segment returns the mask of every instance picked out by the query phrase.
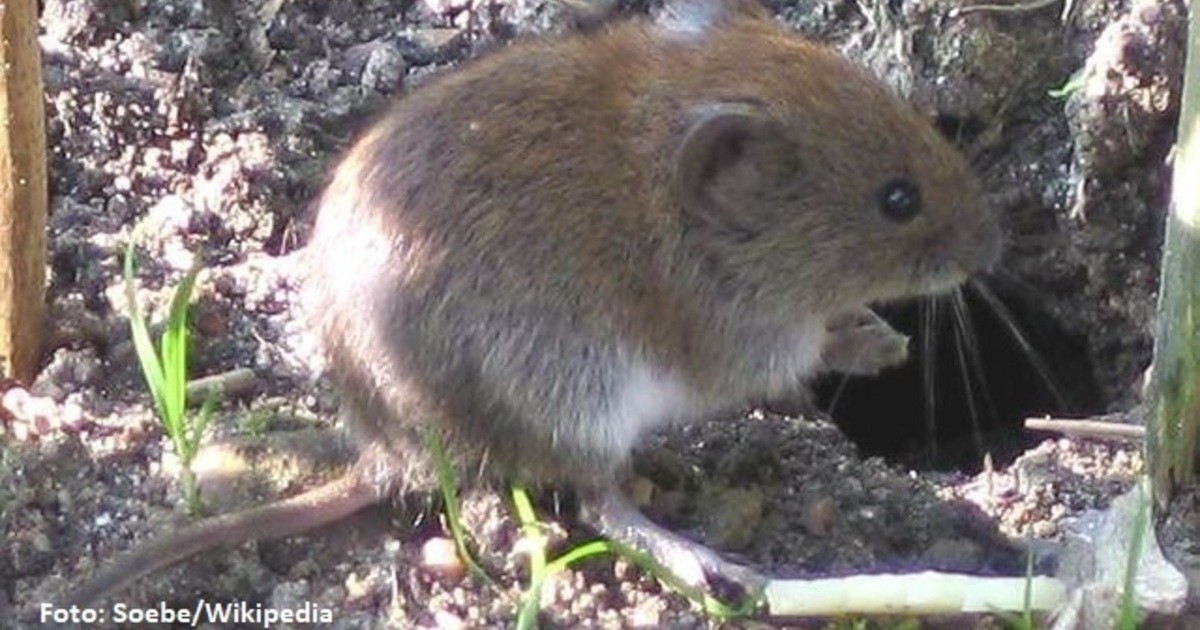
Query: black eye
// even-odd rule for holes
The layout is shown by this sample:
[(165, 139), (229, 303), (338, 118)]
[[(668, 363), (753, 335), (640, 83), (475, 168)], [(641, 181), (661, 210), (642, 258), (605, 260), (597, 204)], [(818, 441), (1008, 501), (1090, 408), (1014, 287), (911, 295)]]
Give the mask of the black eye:
[(902, 223), (911, 220), (921, 211), (921, 202), (920, 193), (915, 184), (905, 178), (899, 178), (888, 182), (880, 189), (879, 196), (880, 210), (884, 216), (891, 220)]

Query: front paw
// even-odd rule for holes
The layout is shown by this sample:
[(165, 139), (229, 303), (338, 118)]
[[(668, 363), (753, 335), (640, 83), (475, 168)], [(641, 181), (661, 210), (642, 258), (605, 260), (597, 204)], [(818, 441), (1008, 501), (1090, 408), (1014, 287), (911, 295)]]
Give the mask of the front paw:
[(828, 336), (821, 355), (824, 368), (829, 371), (836, 371), (851, 375), (874, 375), (887, 368), (901, 364), (908, 359), (908, 336), (898, 332), (871, 310), (865, 307), (834, 318), (827, 323)]

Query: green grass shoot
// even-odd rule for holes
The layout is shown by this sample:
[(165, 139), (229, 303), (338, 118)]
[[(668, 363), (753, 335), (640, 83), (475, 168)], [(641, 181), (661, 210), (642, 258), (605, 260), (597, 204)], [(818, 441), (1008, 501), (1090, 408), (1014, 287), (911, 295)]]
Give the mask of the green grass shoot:
[[(538, 518), (526, 491), (521, 486), (512, 486), (512, 495), (519, 522), (527, 539), (531, 542), (531, 558), (530, 585), (522, 598), (516, 626), (520, 630), (530, 630), (536, 627), (544, 585), (551, 577), (574, 564), (588, 558), (613, 553), (632, 562), (653, 576), (663, 584), (701, 606), (710, 615), (722, 621), (747, 616), (757, 610), (762, 598), (762, 592), (755, 593), (736, 608), (714, 598), (702, 589), (685, 584), (651, 556), (613, 541), (595, 540), (576, 546), (550, 561), (547, 556), (548, 538), (545, 534), (545, 526)], [(423, 440), (433, 459), (446, 512), (447, 524), (459, 554), (471, 572), (490, 582), (494, 582), (473, 557), (467, 545), (467, 535), (462, 521), (457, 475), (447, 455), (440, 435), (434, 430), (423, 431)]]
[(190, 268), (174, 291), (165, 328), (157, 349), (152, 340), (147, 321), (139, 306), (134, 278), (134, 247), (132, 242), (125, 248), (124, 269), (131, 335), (138, 360), (159, 417), (170, 439), (181, 464), (181, 486), (188, 512), (192, 514), (199, 513), (201, 506), (198, 487), (191, 465), (208, 424), (215, 398), (212, 394), (206, 397), (200, 410), (192, 416), (187, 413), (187, 376), (188, 310), (192, 292), (200, 269), (199, 261)]
[(490, 576), (475, 560), (467, 545), (467, 537), (461, 516), (460, 503), (458, 497), (458, 482), (455, 470), (446, 454), (440, 434), (433, 430), (425, 430), (423, 434), (423, 440), (433, 460), (446, 513), (448, 527), (460, 557), (467, 566), (471, 573), (489, 582), (493, 581)]
[(1019, 615), (1008, 611), (994, 609), (993, 614), (1003, 620), (1006, 625), (1014, 630), (1033, 630), (1037, 628), (1033, 615), (1032, 605), (1034, 556), (1033, 552), (1032, 539), (1027, 536), (1026, 540), (1025, 571), (1025, 579), (1022, 610)]
[(748, 616), (756, 610), (761, 600), (761, 593), (754, 593), (746, 601), (735, 607), (714, 598), (702, 588), (686, 584), (650, 555), (613, 541), (595, 540), (576, 546), (553, 560), (547, 560), (546, 547), (548, 543), (543, 524), (539, 521), (526, 491), (517, 485), (512, 490), (513, 499), (520, 523), (531, 546), (530, 588), (526, 591), (517, 620), (517, 630), (530, 630), (535, 627), (544, 585), (551, 577), (579, 561), (608, 553), (612, 553), (632, 562), (654, 577), (665, 586), (701, 606), (708, 615), (722, 621)]
[(516, 627), (520, 630), (531, 630), (537, 627), (537, 616), (542, 598), (542, 591), (546, 582), (555, 575), (575, 562), (612, 552), (614, 548), (610, 542), (602, 540), (595, 540), (575, 547), (552, 561), (548, 561), (546, 550), (548, 543), (544, 524), (538, 519), (526, 490), (522, 487), (513, 485), (512, 495), (518, 518), (526, 539), (530, 543), (530, 586), (524, 594), (518, 615)]
[(1083, 88), (1089, 76), (1090, 70), (1085, 67), (1078, 70), (1074, 73), (1059, 87), (1048, 90), (1047, 93), (1050, 97), (1056, 100), (1064, 100), (1068, 98), (1075, 92)]
[(1149, 525), (1151, 497), (1147, 489), (1149, 478), (1144, 476), (1138, 480), (1138, 504), (1127, 560), (1117, 626), (1121, 630), (1137, 630), (1139, 613), (1136, 601), (1136, 578), (1145, 542), (1145, 535)]
[(1025, 573), (1025, 586), (1023, 596), (1023, 608), (1019, 627), (1029, 630), (1035, 629), (1032, 607), (1032, 592), (1033, 580), (1034, 558), (1032, 539), (1027, 539)]

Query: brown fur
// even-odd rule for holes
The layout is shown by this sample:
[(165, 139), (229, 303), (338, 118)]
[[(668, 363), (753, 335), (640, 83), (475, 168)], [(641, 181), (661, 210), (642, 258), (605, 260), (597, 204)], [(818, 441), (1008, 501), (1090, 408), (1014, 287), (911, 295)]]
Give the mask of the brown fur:
[[(312, 244), (316, 314), (350, 405), (370, 399), (370, 412), (357, 413), (367, 434), (384, 436), (415, 423), (452, 429), (462, 439), (477, 441), (521, 473), (536, 461), (558, 480), (576, 470), (611, 470), (623, 463), (585, 443), (567, 438), (576, 423), (597, 421), (579, 399), (603, 382), (603, 365), (622, 346), (680, 372), (695, 390), (713, 395), (703, 406), (737, 404), (761, 394), (761, 374), (782, 329), (805, 317), (823, 318), (876, 301), (924, 292), (930, 257), (970, 272), (994, 259), (998, 237), (962, 159), (912, 110), (844, 58), (761, 19), (740, 19), (695, 39), (666, 36), (644, 22), (621, 25), (601, 34), (526, 44), (483, 59), (405, 99), (346, 157), (325, 197)], [(763, 227), (753, 243), (741, 243), (720, 230), (689, 227), (689, 213), (671, 193), (677, 155), (694, 107), (733, 99), (755, 99), (780, 122), (799, 150), (764, 205), (747, 209), (742, 220)], [(876, 188), (893, 175), (908, 175), (920, 185), (927, 212), (908, 225), (890, 225), (875, 209)], [(376, 241), (381, 257), (368, 262), (354, 254)], [(719, 182), (744, 198), (736, 182)]]

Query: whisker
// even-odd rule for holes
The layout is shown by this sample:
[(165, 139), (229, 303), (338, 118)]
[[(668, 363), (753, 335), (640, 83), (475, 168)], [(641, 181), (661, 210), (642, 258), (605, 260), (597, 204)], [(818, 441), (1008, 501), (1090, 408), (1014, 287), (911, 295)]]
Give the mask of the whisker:
[(918, 302), (919, 322), (919, 330), (921, 337), (922, 382), (924, 391), (924, 412), (927, 438), (930, 458), (935, 460), (937, 456), (936, 422), (936, 349), (937, 312), (940, 305), (938, 296), (931, 296)]
[(849, 374), (844, 374), (840, 374), (840, 380), (831, 397), (824, 413), (827, 417), (832, 417), (835, 409), (851, 378)]
[(971, 314), (967, 304), (963, 290), (959, 288), (954, 291), (952, 303), (955, 316), (955, 324), (965, 344), (967, 357), (970, 361), (972, 371), (979, 385), (990, 419), (997, 419), (999, 415), (983, 364), (983, 358), (978, 334), (975, 328)]
[(1050, 394), (1061, 409), (1069, 408), (1066, 396), (1054, 379), (1048, 365), (1034, 348), (1028, 339), (1018, 326), (1012, 313), (992, 291), (983, 283), (973, 279), (968, 284), (989, 306), (998, 319), (1021, 349)]
[(981, 454), (985, 451), (984, 447), (980, 421), (979, 410), (976, 404), (976, 397), (968, 364), (965, 335), (961, 321), (961, 315), (959, 306), (962, 301), (961, 293), (957, 291), (952, 296), (951, 303), (953, 308), (951, 317), (954, 321), (953, 332), (954, 347), (960, 374), (962, 375), (963, 392), (967, 407), (973, 442), (977, 450)]

